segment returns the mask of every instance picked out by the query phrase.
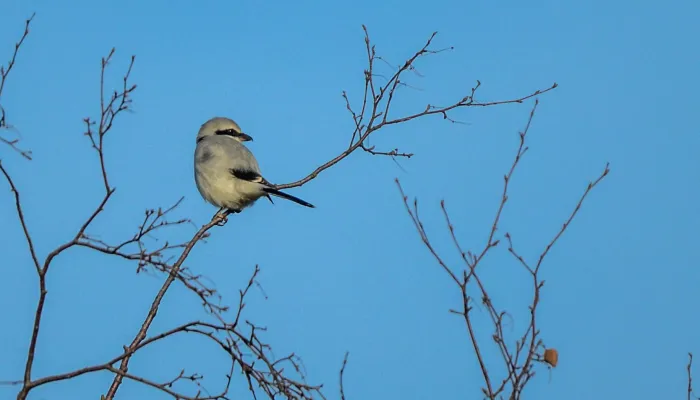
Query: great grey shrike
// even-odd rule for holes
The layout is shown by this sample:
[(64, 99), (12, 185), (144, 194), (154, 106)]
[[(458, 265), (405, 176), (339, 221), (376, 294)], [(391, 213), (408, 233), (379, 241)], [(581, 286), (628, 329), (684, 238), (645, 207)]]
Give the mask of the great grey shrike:
[(223, 209), (236, 213), (251, 205), (261, 197), (266, 196), (272, 203), (271, 194), (297, 203), (304, 206), (314, 208), (312, 204), (278, 190), (262, 176), (256, 159), (243, 142), (252, 141), (252, 137), (244, 133), (236, 122), (228, 118), (222, 117), (214, 117), (202, 125), (197, 135), (194, 165), (196, 185), (203, 198), (210, 203)]

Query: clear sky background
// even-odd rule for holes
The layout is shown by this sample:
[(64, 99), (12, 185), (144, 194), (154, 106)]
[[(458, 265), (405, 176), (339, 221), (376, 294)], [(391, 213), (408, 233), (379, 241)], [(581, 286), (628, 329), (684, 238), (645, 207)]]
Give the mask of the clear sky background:
[[(35, 160), (29, 163), (3, 146), (0, 155), (22, 192), (27, 217), (41, 256), (72, 236), (103, 195), (95, 156), (83, 134), (83, 117), (98, 115), (100, 57), (117, 47), (108, 85), (116, 87), (131, 55), (135, 53), (133, 113), (122, 115), (108, 138), (107, 163), (117, 193), (90, 231), (110, 241), (132, 234), (147, 207), (168, 206), (185, 195), (179, 214), (205, 223), (216, 210), (201, 199), (194, 185), (192, 165), (196, 131), (211, 116), (231, 116), (256, 139), (251, 145), (268, 179), (280, 183), (299, 179), (346, 147), (353, 127), (340, 94), (345, 89), (356, 102), (361, 95), (366, 62), (361, 24), (366, 24), (380, 54), (397, 66), (437, 30), (436, 47), (454, 46), (456, 50), (426, 59), (409, 83), (421, 90), (402, 90), (396, 113), (422, 110), (427, 103), (443, 105), (465, 96), (478, 78), (483, 84), (476, 98), (482, 101), (516, 98), (557, 82), (561, 87), (543, 96), (530, 133), (530, 150), (516, 173), (500, 233), (510, 232), (521, 252), (532, 261), (561, 226), (585, 188), (610, 160), (612, 174), (595, 190), (546, 263), (539, 324), (544, 342), (560, 351), (560, 366), (551, 372), (541, 367), (527, 394), (536, 399), (685, 398), (687, 351), (700, 352), (698, 241), (700, 178), (698, 122), (700, 5), (697, 1), (500, 2), (436, 0), (324, 2), (180, 1), (59, 2), (4, 0), (0, 7), (0, 55), (6, 62), (27, 18), (35, 10), (37, 17), (1, 100)], [(533, 103), (462, 110), (452, 116), (468, 124), (449, 124), (437, 116), (379, 132), (370, 143), (416, 153), (416, 157), (398, 162), (358, 152), (293, 193), (317, 205), (313, 211), (279, 199), (274, 206), (264, 201), (234, 217), (194, 251), (186, 265), (211, 279), (232, 305), (256, 263), (267, 299), (256, 289), (251, 293), (247, 317), (270, 330), (265, 337), (279, 356), (293, 351), (303, 357), (311, 383), (326, 383), (329, 398), (337, 398), (338, 371), (345, 351), (351, 351), (345, 379), (348, 399), (431, 399), (480, 398), (482, 379), (462, 321), (447, 310), (459, 306), (459, 294), (422, 245), (406, 213), (393, 179), (400, 178), (408, 194), (420, 197), (424, 222), (438, 249), (455, 268), (459, 265), (441, 216), (439, 200), (445, 198), (463, 245), (474, 250), (484, 245), (508, 169)], [(135, 265), (76, 248), (57, 260), (48, 280), (49, 294), (34, 373), (38, 377), (105, 361), (131, 341), (164, 277), (134, 274)], [(36, 277), (22, 238), (8, 185), (0, 182), (0, 380), (20, 379), (37, 295)], [(212, 386), (222, 382), (226, 361), (208, 344), (184, 338), (153, 347), (133, 359), (131, 371), (166, 381), (184, 367), (202, 372)], [(527, 317), (528, 276), (502, 247), (480, 265), (494, 301), (514, 313), (514, 333)], [(32, 392), (31, 399), (99, 398), (113, 377), (101, 372)], [(152, 332), (203, 316), (199, 301), (177, 285), (167, 295)], [(120, 392), (123, 399), (168, 398), (149, 388), (127, 382)], [(489, 340), (492, 328), (484, 323), (485, 310), (476, 308), (480, 338)], [(0, 399), (14, 398), (17, 387), (0, 387)], [(494, 369), (498, 360), (495, 347), (484, 349)], [(241, 380), (233, 393), (245, 393)]]

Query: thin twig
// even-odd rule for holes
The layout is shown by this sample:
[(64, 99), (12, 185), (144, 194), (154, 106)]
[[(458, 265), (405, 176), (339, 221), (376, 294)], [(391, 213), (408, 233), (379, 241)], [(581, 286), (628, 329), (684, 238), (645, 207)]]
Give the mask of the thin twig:
[(688, 355), (689, 358), (688, 363), (686, 368), (687, 370), (687, 379), (688, 383), (687, 390), (687, 400), (692, 400), (692, 398), (698, 399), (699, 398), (693, 395), (692, 376), (692, 372), (693, 354), (689, 352)]
[(349, 353), (350, 352), (346, 352), (343, 361), (340, 371), (339, 376), (339, 384), (340, 396), (341, 400), (345, 400), (346, 399), (344, 389), (344, 379), (345, 367), (346, 369)]
[[(28, 35), (30, 31), (30, 25), (36, 13), (33, 13), (25, 22), (25, 28), (23, 34), (20, 39), (15, 45), (14, 51), (12, 56), (6, 67), (4, 66), (0, 66), (0, 99), (1, 99), (8, 75), (15, 65), (19, 51)], [(17, 145), (20, 140), (10, 140), (0, 137), (0, 142), (4, 143), (9, 146), (23, 157), (29, 160), (33, 159), (31, 151), (22, 149)], [(5, 110), (0, 102), (0, 129), (8, 127)]]

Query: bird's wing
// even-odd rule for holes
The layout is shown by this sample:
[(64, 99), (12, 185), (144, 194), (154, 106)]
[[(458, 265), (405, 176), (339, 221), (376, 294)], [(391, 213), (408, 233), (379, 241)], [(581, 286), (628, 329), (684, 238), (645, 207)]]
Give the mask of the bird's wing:
[(252, 182), (260, 183), (267, 186), (273, 186), (269, 182), (262, 177), (259, 172), (252, 171), (252, 170), (238, 167), (240, 168), (230, 168), (229, 171), (235, 178), (247, 181)]
[[(246, 181), (259, 183), (269, 188), (275, 187), (266, 180), (257, 172), (251, 171), (252, 170), (230, 168), (229, 171), (235, 178), (240, 179)], [(265, 193), (265, 197), (272, 203), (275, 204), (269, 194)]]
[(221, 143), (226, 167), (233, 177), (246, 181), (260, 183), (267, 186), (274, 186), (262, 177), (257, 161), (249, 149), (240, 143), (224, 137), (225, 141)]

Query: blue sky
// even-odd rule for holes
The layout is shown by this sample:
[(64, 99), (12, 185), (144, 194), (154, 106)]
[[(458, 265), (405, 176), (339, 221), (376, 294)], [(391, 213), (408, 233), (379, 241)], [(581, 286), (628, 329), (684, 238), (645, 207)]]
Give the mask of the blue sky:
[[(543, 399), (638, 398), (681, 398), (685, 395), (687, 351), (700, 352), (697, 311), (699, 273), (696, 253), (700, 172), (697, 120), (700, 60), (696, 44), (700, 4), (691, 1), (487, 2), (476, 1), (230, 2), (70, 2), (7, 0), (0, 16), (0, 54), (7, 59), (28, 15), (37, 12), (33, 28), (1, 100), (35, 160), (29, 163), (1, 146), (0, 156), (24, 195), (27, 218), (42, 256), (72, 235), (102, 194), (96, 160), (83, 133), (82, 118), (99, 112), (99, 61), (113, 45), (117, 50), (108, 81), (116, 87), (131, 55), (136, 54), (134, 112), (122, 115), (108, 139), (107, 162), (117, 193), (91, 231), (113, 241), (132, 233), (147, 207), (167, 206), (185, 195), (179, 214), (203, 224), (216, 210), (201, 199), (193, 182), (192, 163), (196, 130), (213, 115), (232, 116), (256, 139), (252, 146), (268, 179), (281, 183), (299, 179), (346, 147), (353, 126), (340, 94), (345, 89), (353, 100), (361, 95), (365, 57), (361, 24), (366, 24), (381, 56), (398, 65), (437, 30), (436, 47), (454, 46), (456, 50), (425, 59), (410, 83), (421, 90), (402, 90), (396, 113), (423, 109), (426, 103), (443, 104), (465, 96), (478, 78), (482, 83), (477, 99), (484, 101), (517, 97), (558, 82), (561, 87), (543, 96), (528, 138), (530, 149), (515, 176), (500, 233), (510, 232), (523, 255), (533, 260), (565, 220), (589, 181), (610, 161), (612, 174), (596, 189), (545, 264), (539, 325), (545, 342), (560, 351), (560, 366), (550, 372), (541, 367), (527, 397)], [(418, 239), (393, 181), (398, 176), (408, 194), (420, 198), (424, 222), (439, 252), (456, 268), (459, 264), (441, 216), (439, 201), (445, 198), (464, 248), (477, 249), (484, 244), (517, 143), (531, 104), (460, 110), (452, 116), (468, 124), (448, 124), (437, 116), (379, 132), (370, 143), (416, 153), (398, 167), (391, 159), (357, 153), (293, 193), (317, 205), (313, 211), (281, 200), (273, 206), (264, 201), (234, 218), (194, 251), (187, 265), (210, 278), (231, 304), (256, 263), (267, 298), (255, 290), (249, 300), (248, 318), (270, 329), (265, 337), (279, 356), (292, 351), (302, 356), (311, 382), (325, 382), (329, 398), (337, 398), (337, 374), (345, 351), (351, 351), (345, 384), (348, 399), (425, 399), (480, 398), (481, 377), (461, 320), (447, 311), (459, 305), (459, 295)], [(116, 355), (132, 338), (164, 277), (133, 274), (136, 266), (80, 249), (58, 258), (48, 279), (49, 295), (35, 370), (37, 377), (103, 361)], [(20, 379), (37, 294), (35, 273), (28, 257), (6, 183), (0, 184), (0, 237), (3, 275), (0, 290), (0, 379)], [(176, 339), (134, 358), (131, 371), (165, 381), (184, 367), (198, 369), (213, 385), (221, 381), (226, 361), (207, 345), (191, 339)], [(527, 318), (528, 275), (500, 247), (481, 266), (492, 296), (515, 315), (514, 330)], [(111, 382), (110, 374), (96, 374), (34, 391), (31, 399), (97, 398)], [(198, 300), (177, 286), (168, 295), (153, 327), (155, 332), (203, 315)], [(121, 398), (167, 398), (152, 390), (129, 382), (121, 390)], [(13, 398), (16, 387), (0, 387), (0, 398)], [(478, 335), (488, 341), (491, 327), (481, 323)], [(496, 348), (485, 348), (486, 358), (496, 364)], [(480, 323), (487, 314), (476, 309)]]

